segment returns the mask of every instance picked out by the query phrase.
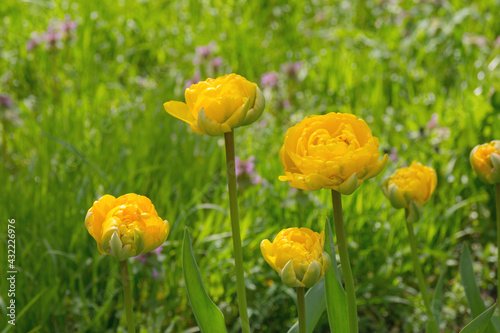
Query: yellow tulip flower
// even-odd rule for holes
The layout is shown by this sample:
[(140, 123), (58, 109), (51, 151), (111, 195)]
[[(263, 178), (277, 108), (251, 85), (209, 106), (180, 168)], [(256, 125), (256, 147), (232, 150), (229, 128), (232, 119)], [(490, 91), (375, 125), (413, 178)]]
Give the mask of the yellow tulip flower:
[(147, 197), (131, 193), (116, 198), (110, 195), (105, 195), (95, 202), (89, 210), (85, 219), (85, 225), (90, 235), (96, 240), (99, 251), (103, 254), (113, 256), (120, 261), (122, 261), (128, 258), (152, 251), (161, 245), (166, 239), (169, 233), (170, 229), (168, 221), (161, 219), (156, 211), (154, 206)]
[(390, 201), (394, 208), (406, 208), (408, 213), (406, 220), (416, 222), (420, 217), (420, 212), (424, 204), (429, 200), (435, 189), (437, 184), (437, 176), (434, 169), (413, 161), (409, 167), (404, 167), (399, 169), (391, 176), (382, 183), (382, 191)]
[(288, 181), (292, 187), (310, 191), (323, 188), (332, 189), (343, 194), (351, 194), (367, 179), (375, 176), (381, 172), (387, 163), (387, 154), (383, 157), (382, 161), (378, 161), (380, 155), (378, 150), (379, 144), (378, 139), (372, 135), (371, 130), (364, 121), (351, 114), (331, 113), (324, 115), (307, 117), (298, 124), (288, 129), (279, 155), (286, 174), (278, 178), (282, 181)]
[(257, 85), (236, 74), (230, 74), (214, 79), (210, 78), (193, 85), (186, 89), (185, 94), (186, 103), (171, 101), (164, 103), (164, 107), (166, 112), (179, 119), (189, 123), (192, 131), (198, 134), (204, 134), (215, 136), (230, 132), (235, 128), (253, 123), (260, 117), (264, 109), (265, 103), (264, 97)]
[(264, 258), (271, 267), (278, 272), (284, 284), (290, 287), (305, 287), (310, 288), (320, 280), (330, 268), (331, 260), (328, 254), (323, 251), (325, 237), (323, 231), (319, 234), (307, 228), (295, 228), (282, 229), (278, 234), (272, 243), (267, 239), (262, 241), (260, 247)]
[(488, 184), (496, 184), (500, 183), (500, 140), (494, 140), (488, 143), (474, 147), (470, 154), (470, 162), (473, 170), (477, 174), (481, 181)]

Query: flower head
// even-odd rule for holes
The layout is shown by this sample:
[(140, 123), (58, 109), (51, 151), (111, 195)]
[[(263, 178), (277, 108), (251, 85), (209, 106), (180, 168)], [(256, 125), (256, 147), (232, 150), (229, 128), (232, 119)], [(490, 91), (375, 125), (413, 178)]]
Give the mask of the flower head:
[(7, 108), (11, 107), (13, 103), (11, 98), (10, 98), (8, 94), (0, 94), (0, 108)]
[(500, 183), (500, 140), (494, 140), (488, 143), (474, 147), (470, 154), (470, 162), (473, 170), (484, 183), (492, 184), (496, 184)]
[(382, 186), (382, 191), (390, 201), (394, 208), (404, 208), (408, 210), (408, 214), (407, 219), (413, 221), (417, 221), (420, 216), (421, 207), (429, 200), (435, 189), (437, 184), (437, 176), (434, 169), (413, 161), (409, 167), (405, 167), (398, 169), (395, 173), (385, 180)]
[(32, 51), (40, 45), (43, 41), (43, 37), (39, 35), (39, 34), (35, 32), (36, 33), (32, 33), (31, 38), (27, 41), (26, 46), (27, 51), (30, 52)]
[(282, 229), (278, 234), (272, 243), (267, 239), (262, 241), (260, 246), (264, 258), (271, 267), (278, 272), (284, 284), (290, 287), (305, 287), (310, 288), (320, 280), (330, 268), (331, 260), (328, 254), (323, 251), (325, 237), (323, 231), (319, 234), (307, 228), (295, 228)]
[(257, 85), (236, 74), (230, 74), (214, 79), (208, 79), (193, 85), (186, 89), (185, 94), (186, 103), (174, 101), (167, 102), (163, 105), (166, 111), (173, 116), (189, 123), (192, 131), (199, 134), (204, 134), (215, 136), (230, 132), (235, 128), (253, 123), (259, 118), (263, 111), (265, 103), (263, 95)]
[(169, 233), (170, 229), (168, 221), (160, 219), (151, 201), (146, 197), (131, 193), (116, 198), (110, 195), (105, 195), (95, 202), (88, 212), (85, 221), (85, 226), (92, 237), (96, 240), (99, 251), (103, 254), (107, 254), (115, 257), (120, 261), (145, 253), (147, 253), (159, 247), (166, 239)]
[(371, 130), (364, 121), (351, 114), (331, 113), (324, 115), (307, 117), (298, 124), (288, 129), (280, 154), (280, 158), (285, 170), (285, 175), (278, 178), (282, 181), (288, 181), (292, 187), (310, 191), (323, 188), (332, 189), (344, 194), (351, 194), (367, 179), (376, 176), (385, 167), (388, 158), (386, 154), (382, 161), (378, 161), (380, 154), (378, 150), (379, 143), (377, 138), (373, 136)]
[(271, 87), (271, 88), (276, 86), (278, 82), (279, 77), (277, 72), (273, 71), (269, 72), (267, 72), (261, 75), (261, 85), (264, 87)]
[(302, 63), (301, 61), (291, 62), (293, 61), (289, 61), (286, 63), (282, 64), (280, 68), (282, 72), (283, 72), (288, 75), (291, 79), (293, 79), (297, 78), (299, 72), (302, 67)]
[(221, 56), (217, 56), (219, 57), (214, 58), (211, 63), (211, 66), (213, 70), (216, 70), (220, 68), (223, 62), (223, 58)]

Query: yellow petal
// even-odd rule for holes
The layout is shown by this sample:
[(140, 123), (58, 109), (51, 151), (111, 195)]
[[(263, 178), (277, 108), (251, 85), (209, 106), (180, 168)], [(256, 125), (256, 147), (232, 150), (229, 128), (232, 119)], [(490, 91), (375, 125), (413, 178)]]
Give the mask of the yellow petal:
[(195, 118), (192, 114), (187, 105), (187, 104), (181, 102), (175, 101), (172, 101), (164, 103), (164, 108), (166, 112), (173, 116), (190, 124), (192, 124), (196, 122)]
[(159, 217), (149, 216), (149, 218), (145, 218), (146, 226), (145, 230), (143, 230), (143, 234), (145, 246), (142, 253), (147, 253), (157, 248), (164, 243), (169, 234), (170, 228), (168, 221), (160, 219)]

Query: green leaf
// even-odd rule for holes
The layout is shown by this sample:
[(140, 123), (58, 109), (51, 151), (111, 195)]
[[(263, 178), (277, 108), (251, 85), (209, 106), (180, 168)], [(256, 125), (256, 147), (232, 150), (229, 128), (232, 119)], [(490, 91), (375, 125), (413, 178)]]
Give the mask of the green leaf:
[(500, 332), (500, 323), (499, 316), (493, 316), (492, 319), (493, 324), (497, 332)]
[[(460, 274), (462, 282), (470, 309), (471, 309), (472, 317), (476, 318), (485, 312), (486, 308), (482, 299), (480, 293), (479, 289), (476, 283), (470, 251), (467, 245), (464, 244), (460, 261)], [(490, 333), (497, 333), (492, 323), (490, 322), (487, 326), (485, 332)]]
[[(322, 279), (307, 291), (305, 298), (306, 306), (306, 327), (307, 333), (312, 333), (316, 325), (324, 311), (326, 307), (325, 290), (325, 286), (324, 279)], [(287, 333), (299, 333), (298, 321), (290, 329)]]
[(224, 317), (222, 313), (209, 297), (203, 284), (193, 252), (190, 235), (187, 226), (184, 233), (183, 248), (182, 252), (183, 270), (184, 278), (188, 294), (189, 300), (197, 322), (200, 328), (201, 332), (210, 333), (218, 333), (227, 332), (225, 325)]
[(325, 293), (328, 317), (331, 332), (339, 333), (349, 333), (349, 320), (347, 308), (347, 296), (342, 286), (340, 276), (337, 265), (334, 247), (332, 232), (328, 217), (325, 224), (326, 238), (326, 246), (325, 250), (331, 258), (332, 262), (332, 267), (325, 276)]
[(497, 304), (493, 304), (493, 305), (478, 316), (463, 328), (460, 332), (461, 333), (480, 333), (484, 332), (487, 327), (492, 325), (491, 324), (491, 319), (495, 310)]
[[(437, 283), (432, 303), (432, 310), (437, 326), (439, 327), (440, 316), (441, 308), (442, 289), (443, 285), (445, 272), (443, 272), (440, 277)], [(426, 332), (432, 332), (433, 328), (430, 326), (430, 322), (428, 320), (426, 327)]]

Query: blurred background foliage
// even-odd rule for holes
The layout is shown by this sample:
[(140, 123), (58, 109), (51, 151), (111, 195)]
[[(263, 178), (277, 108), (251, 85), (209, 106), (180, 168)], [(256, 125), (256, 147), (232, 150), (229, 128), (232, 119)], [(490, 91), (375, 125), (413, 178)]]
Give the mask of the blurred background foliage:
[[(239, 196), (248, 299), (253, 331), (259, 332), (285, 332), (295, 322), (296, 310), (292, 289), (286, 288), (260, 255), (259, 243), (285, 227), (304, 226), (320, 232), (326, 217), (333, 217), (328, 191), (308, 192), (294, 190), (277, 179), (283, 171), (278, 155), (287, 128), (309, 115), (345, 111), (365, 119), (391, 160), (384, 174), (366, 182), (354, 195), (344, 196), (344, 214), (351, 258), (357, 289), (361, 332), (422, 332), (426, 318), (413, 271), (402, 212), (392, 209), (380, 190), (380, 182), (397, 168), (417, 160), (437, 169), (438, 187), (416, 229), (426, 280), (433, 289), (439, 275), (445, 273), (442, 324), (446, 332), (456, 331), (471, 319), (457, 271), (462, 242), (470, 243), (484, 300), (491, 305), (495, 299), (496, 259), (493, 187), (481, 184), (470, 170), (468, 155), (473, 146), (498, 138), (500, 101), (500, 4), (498, 0), (461, 1), (455, 0), (250, 1), (246, 0), (162, 1), (151, 0), (85, 1), (4, 0), (0, 5), (0, 118), (1, 122), (0, 209), (1, 230), (0, 315), (2, 327), (6, 320), (7, 219), (16, 219), (17, 273), (17, 332), (121, 332), (125, 326), (118, 265), (113, 258), (101, 255), (82, 224), (87, 210), (102, 194), (120, 195), (133, 192), (150, 197), (162, 217), (170, 221), (171, 234), (160, 251), (132, 260), (136, 320), (142, 332), (197, 332), (184, 287), (180, 262), (183, 227), (190, 227), (196, 256), (209, 294), (224, 313), (230, 332), (238, 332), (238, 325), (222, 138), (194, 135), (184, 123), (167, 115), (161, 105), (168, 100), (182, 100), (185, 86), (205, 78), (235, 72), (261, 85), (268, 103), (263, 118), (252, 126), (236, 129), (236, 153), (239, 159)], [(325, 314), (315, 331), (329, 332)]]

